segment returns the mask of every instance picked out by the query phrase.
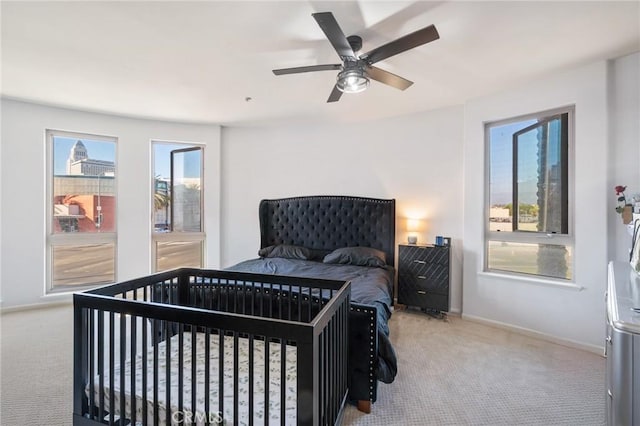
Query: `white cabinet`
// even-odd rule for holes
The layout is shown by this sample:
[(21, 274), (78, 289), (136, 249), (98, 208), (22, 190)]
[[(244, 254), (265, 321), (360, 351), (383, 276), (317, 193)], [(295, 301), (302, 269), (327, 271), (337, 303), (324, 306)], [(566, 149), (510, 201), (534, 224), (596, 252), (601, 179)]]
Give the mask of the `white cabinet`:
[(607, 326), (605, 347), (606, 365), (606, 382), (605, 391), (607, 424), (614, 426), (627, 426), (640, 425), (640, 312), (636, 312), (633, 308), (640, 308), (640, 277), (630, 267), (627, 262), (611, 262), (609, 265), (607, 294), (606, 298)]

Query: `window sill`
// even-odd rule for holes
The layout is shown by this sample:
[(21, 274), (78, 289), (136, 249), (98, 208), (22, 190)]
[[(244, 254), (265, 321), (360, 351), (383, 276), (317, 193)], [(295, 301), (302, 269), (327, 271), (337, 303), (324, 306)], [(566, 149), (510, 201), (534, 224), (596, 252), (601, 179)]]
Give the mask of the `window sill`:
[(483, 277), (492, 278), (496, 278), (504, 280), (511, 280), (529, 284), (540, 285), (558, 288), (568, 289), (570, 290), (581, 291), (585, 289), (584, 287), (571, 282), (562, 282), (554, 280), (542, 278), (530, 277), (520, 275), (482, 271), (477, 274)]
[(42, 300), (45, 300), (49, 302), (59, 300), (63, 300), (72, 298), (72, 296), (75, 291), (67, 290), (69, 291), (59, 291), (47, 293), (42, 296), (41, 297)]
[(49, 300), (53, 299), (70, 297), (75, 293), (82, 292), (98, 288), (102, 286), (114, 284), (116, 282), (110, 282), (106, 283), (95, 284), (85, 285), (69, 286), (63, 287), (59, 287), (55, 289), (50, 289), (40, 298)]

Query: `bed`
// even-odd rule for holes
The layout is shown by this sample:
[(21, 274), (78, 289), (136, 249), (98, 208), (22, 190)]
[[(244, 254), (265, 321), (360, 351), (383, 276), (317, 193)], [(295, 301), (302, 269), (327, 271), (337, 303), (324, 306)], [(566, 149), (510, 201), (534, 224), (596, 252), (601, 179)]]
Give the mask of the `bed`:
[[(344, 196), (308, 196), (288, 198), (261, 200), (258, 211), (260, 227), (260, 258), (247, 260), (231, 267), (226, 270), (269, 274), (347, 280), (351, 282), (351, 306), (349, 328), (349, 342), (350, 346), (348, 375), (349, 399), (358, 405), (360, 411), (369, 412), (377, 397), (377, 381), (389, 383), (394, 380), (397, 370), (396, 356), (390, 341), (388, 325), (393, 301), (395, 238), (395, 200)], [(369, 262), (367, 248), (381, 253), (382, 262)], [(332, 263), (323, 262), (328, 256), (333, 256)], [(364, 254), (357, 251), (364, 250)]]
[(343, 281), (183, 268), (74, 294), (74, 425), (116, 424), (121, 425), (227, 424), (330, 425), (339, 424), (347, 397), (348, 327), (350, 304), (350, 283)]

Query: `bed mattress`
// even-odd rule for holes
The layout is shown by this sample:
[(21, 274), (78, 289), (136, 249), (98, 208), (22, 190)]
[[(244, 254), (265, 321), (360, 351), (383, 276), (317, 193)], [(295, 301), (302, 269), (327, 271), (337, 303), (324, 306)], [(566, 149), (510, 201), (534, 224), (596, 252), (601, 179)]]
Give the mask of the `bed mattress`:
[(378, 379), (386, 383), (392, 383), (397, 373), (397, 359), (389, 337), (388, 321), (391, 316), (391, 311), (394, 276), (395, 270), (391, 267), (384, 268), (337, 264), (328, 264), (316, 261), (284, 258), (260, 258), (244, 261), (225, 269), (231, 271), (284, 275), (311, 278), (331, 279), (351, 282), (351, 302), (371, 305), (377, 307), (378, 339), (378, 365), (376, 370)]
[[(211, 334), (209, 338), (210, 359), (209, 364), (209, 413), (205, 413), (205, 358), (206, 334), (195, 333), (196, 359), (192, 360), (192, 332), (184, 332), (183, 337), (183, 364), (182, 368), (183, 388), (178, 388), (180, 335), (173, 335), (168, 346), (166, 341), (158, 343), (158, 403), (154, 405), (154, 348), (150, 347), (146, 353), (147, 365), (147, 425), (153, 425), (154, 411), (158, 411), (159, 425), (180, 424), (181, 420), (191, 420), (198, 425), (204, 425), (206, 420), (213, 421), (221, 416), (227, 424), (234, 424), (234, 339), (230, 336), (224, 336), (223, 365), (223, 398), (224, 414), (219, 411), (219, 336)], [(255, 424), (280, 424), (280, 403), (281, 387), (285, 385), (285, 425), (296, 425), (297, 351), (295, 346), (285, 345), (285, 383), (281, 383), (281, 343), (269, 343), (269, 383), (268, 422), (265, 422), (265, 343), (254, 339), (253, 379), (254, 383), (253, 418)], [(238, 425), (249, 424), (249, 338), (238, 338)], [(142, 388), (143, 378), (143, 355), (135, 357), (135, 397), (131, 391), (131, 379), (132, 359), (127, 359), (124, 365), (125, 373), (125, 418), (131, 418), (132, 397), (136, 399), (136, 425), (143, 425), (142, 419), (143, 395)], [(118, 361), (114, 369), (114, 415), (119, 416), (121, 386), (120, 379), (120, 366)], [(109, 370), (104, 370), (104, 407), (107, 412), (111, 406), (110, 393)], [(88, 398), (92, 396), (97, 407), (100, 401), (99, 376), (95, 376), (93, 393), (88, 384), (85, 391)], [(196, 369), (196, 405), (192, 408), (192, 366), (195, 362)], [(170, 373), (170, 401), (167, 403), (166, 386), (167, 367)], [(178, 411), (178, 399), (180, 390), (183, 394), (183, 412)], [(171, 423), (166, 422), (168, 408), (170, 409)], [(170, 363), (167, 364), (167, 345), (170, 353)]]

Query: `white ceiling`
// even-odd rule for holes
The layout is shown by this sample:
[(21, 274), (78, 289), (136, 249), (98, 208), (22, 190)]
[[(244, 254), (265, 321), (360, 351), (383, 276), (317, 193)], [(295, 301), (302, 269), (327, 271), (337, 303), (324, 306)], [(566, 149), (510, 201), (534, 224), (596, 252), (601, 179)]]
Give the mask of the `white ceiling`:
[[(48, 104), (132, 116), (181, 121), (241, 125), (270, 122), (316, 120), (367, 120), (461, 104), (468, 99), (496, 92), (532, 79), (598, 60), (613, 58), (640, 50), (640, 2), (589, 1), (585, 2), (450, 2), (309, 1), (251, 2), (240, 1), (160, 2), (2, 2), (2, 95)], [(337, 72), (329, 71), (274, 77), (271, 69), (339, 62), (339, 58), (310, 14), (331, 10), (347, 36), (353, 34), (362, 36), (364, 52), (433, 23), (438, 28), (440, 39), (375, 64), (415, 82), (404, 92), (375, 82), (363, 93), (343, 96), (339, 103), (326, 104)]]

